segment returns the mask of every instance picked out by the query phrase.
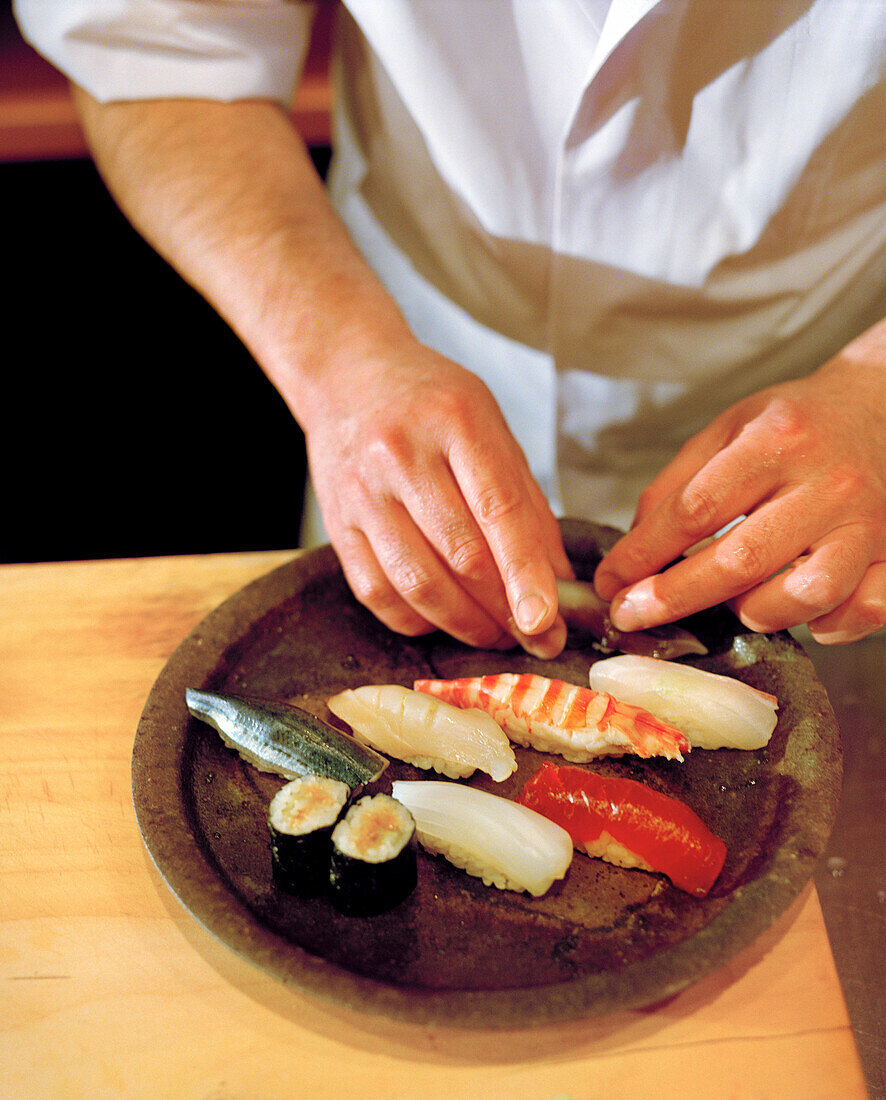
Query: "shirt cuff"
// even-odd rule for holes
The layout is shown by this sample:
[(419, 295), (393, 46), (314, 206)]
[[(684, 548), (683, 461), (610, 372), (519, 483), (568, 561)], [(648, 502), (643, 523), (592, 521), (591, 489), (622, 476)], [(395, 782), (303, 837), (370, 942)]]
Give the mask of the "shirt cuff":
[(13, 10), (23, 36), (41, 54), (75, 83), (100, 101), (164, 98), (204, 98), (227, 101), (250, 98), (270, 99), (287, 106), (291, 103), (307, 52), (314, 13), (314, 4), (298, 0), (14, 0)]

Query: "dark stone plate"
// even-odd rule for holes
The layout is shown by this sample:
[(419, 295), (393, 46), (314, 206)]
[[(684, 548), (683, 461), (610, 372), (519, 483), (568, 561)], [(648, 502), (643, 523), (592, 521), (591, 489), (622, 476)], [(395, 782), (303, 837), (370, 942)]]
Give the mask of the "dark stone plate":
[[(827, 696), (802, 648), (788, 635), (752, 635), (723, 607), (684, 623), (704, 639), (711, 653), (691, 663), (743, 679), (780, 699), (778, 727), (764, 751), (696, 750), (683, 762), (602, 759), (598, 771), (638, 778), (687, 802), (727, 844), (729, 858), (709, 897), (695, 900), (655, 874), (625, 870), (576, 854), (567, 877), (540, 899), (487, 887), (440, 859), (420, 853), (417, 889), (408, 900), (387, 914), (366, 918), (342, 916), (324, 899), (299, 900), (277, 889), (272, 875), (266, 813), (270, 798), (283, 782), (242, 762), (208, 726), (190, 717), (184, 699), (186, 687), (288, 698), (332, 721), (324, 700), (347, 686), (506, 671), (535, 671), (584, 685), (595, 650), (567, 649), (557, 661), (542, 663), (516, 651), (506, 654), (472, 650), (439, 633), (412, 640), (388, 632), (351, 597), (330, 547), (310, 552), (249, 585), (210, 614), (175, 651), (150, 693), (135, 739), (132, 774), (135, 808), (144, 841), (165, 881), (193, 916), (230, 948), (284, 981), (350, 1007), (405, 1020), (487, 1027), (536, 1024), (651, 1004), (673, 994), (730, 958), (771, 924), (801, 891), (826, 843), (836, 813), (842, 774), (840, 736)], [(608, 528), (564, 520), (565, 543), (580, 576), (588, 576), (617, 533)], [(471, 782), (513, 797), (545, 756), (517, 748), (519, 771), (502, 785), (482, 777)], [(394, 760), (376, 786), (387, 791), (393, 778), (428, 778), (426, 774)]]

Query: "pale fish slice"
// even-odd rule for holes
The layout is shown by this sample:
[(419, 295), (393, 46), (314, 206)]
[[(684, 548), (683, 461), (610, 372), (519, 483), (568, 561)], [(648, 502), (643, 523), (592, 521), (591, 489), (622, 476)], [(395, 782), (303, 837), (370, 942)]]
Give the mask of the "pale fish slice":
[(478, 769), (487, 773), (498, 783), (516, 771), (517, 762), (508, 738), (491, 716), (479, 710), (464, 710), (422, 693), (397, 685), (368, 685), (339, 693), (328, 701), (329, 710), (350, 726), (356, 736), (379, 751), (422, 768), (435, 770), (453, 778), (465, 778)]
[(429, 852), (442, 855), (456, 866), (481, 879), (487, 885), (541, 896), (559, 879), (564, 877), (572, 861), (574, 847), (568, 832), (531, 809), (494, 794), (461, 784), (442, 781), (394, 781), (393, 796), (409, 809), (415, 821), (417, 839)]
[(624, 655), (597, 661), (590, 669), (589, 680), (591, 689), (608, 692), (627, 702), (646, 709), (665, 722), (680, 727), (694, 748), (714, 749), (719, 748), (758, 749), (768, 744), (776, 726), (778, 701), (775, 696), (757, 689), (733, 677), (713, 673), (684, 664), (646, 657)]

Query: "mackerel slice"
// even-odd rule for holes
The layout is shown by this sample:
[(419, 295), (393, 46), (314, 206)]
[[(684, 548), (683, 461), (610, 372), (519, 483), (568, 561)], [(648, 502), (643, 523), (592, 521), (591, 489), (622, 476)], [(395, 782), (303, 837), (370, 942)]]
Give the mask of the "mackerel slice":
[(386, 758), (308, 712), (292, 704), (247, 696), (203, 691), (187, 688), (186, 703), (191, 714), (216, 729), (226, 744), (257, 769), (292, 779), (304, 775), (319, 775), (342, 781), (353, 789), (371, 782), (381, 775), (388, 763)]

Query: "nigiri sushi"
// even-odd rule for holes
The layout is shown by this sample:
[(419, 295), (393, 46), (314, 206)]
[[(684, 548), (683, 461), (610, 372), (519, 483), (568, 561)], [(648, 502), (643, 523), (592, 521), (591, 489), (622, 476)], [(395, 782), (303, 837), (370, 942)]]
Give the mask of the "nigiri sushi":
[(257, 769), (291, 779), (308, 774), (326, 776), (343, 782), (353, 789), (377, 780), (389, 762), (375, 751), (298, 707), (278, 700), (199, 690), (187, 688), (186, 704), (191, 714), (207, 723), (219, 733), (224, 743)]
[(558, 825), (527, 807), (494, 794), (461, 784), (443, 781), (393, 781), (393, 797), (407, 807), (415, 821), (417, 840), (430, 852), (442, 855), (454, 865), (483, 880), (486, 885), (541, 896), (558, 880), (565, 876), (573, 858), (573, 843), (568, 833)]
[(618, 777), (605, 777), (575, 766), (558, 766), (546, 761), (523, 788), (517, 802), (542, 814), (566, 829), (576, 847), (590, 855), (617, 865), (664, 873), (680, 889), (699, 897), (707, 894), (722, 870), (726, 855), (726, 847), (688, 806), (637, 781)]
[(767, 745), (777, 724), (777, 698), (732, 677), (709, 672), (687, 665), (643, 656), (617, 656), (599, 661), (591, 666), (589, 680), (592, 690), (611, 692), (627, 702), (647, 709), (663, 721), (677, 726), (683, 731), (693, 747), (711, 749), (726, 747), (742, 749), (758, 749)]
[(414, 688), (461, 707), (479, 708), (490, 714), (514, 742), (540, 751), (556, 753), (573, 762), (584, 762), (602, 755), (636, 754), (642, 757), (660, 756), (680, 760), (690, 745), (682, 732), (639, 708), (605, 693), (532, 674), (501, 673), (496, 675), (448, 680), (416, 680)]
[(463, 710), (431, 696), (397, 685), (369, 685), (343, 691), (328, 700), (329, 709), (350, 726), (357, 738), (377, 750), (421, 768), (434, 770), (453, 778), (469, 777), (476, 769), (484, 770), (495, 782), (503, 781), (516, 770), (517, 764), (514, 752), (506, 736), (490, 715), (480, 710)]

